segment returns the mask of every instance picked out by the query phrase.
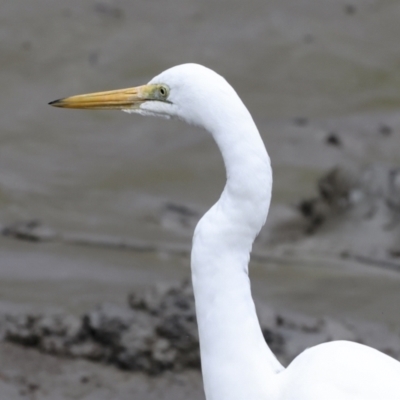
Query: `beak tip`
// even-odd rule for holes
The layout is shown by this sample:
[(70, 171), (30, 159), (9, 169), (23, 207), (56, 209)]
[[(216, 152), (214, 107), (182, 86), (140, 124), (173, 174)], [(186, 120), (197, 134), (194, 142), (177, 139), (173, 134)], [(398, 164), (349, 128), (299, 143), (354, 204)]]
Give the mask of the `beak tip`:
[(60, 107), (62, 105), (63, 99), (59, 99), (52, 101), (48, 103), (50, 105), (56, 107)]

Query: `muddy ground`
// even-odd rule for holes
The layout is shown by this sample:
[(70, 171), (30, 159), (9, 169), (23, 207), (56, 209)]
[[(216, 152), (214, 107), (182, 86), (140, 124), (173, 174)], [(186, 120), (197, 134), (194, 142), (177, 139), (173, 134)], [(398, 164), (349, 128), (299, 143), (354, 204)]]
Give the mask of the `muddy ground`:
[[(171, 394), (179, 398), (202, 398), (199, 347), (193, 292), (189, 281), (184, 281), (174, 285), (161, 284), (132, 292), (128, 297), (126, 305), (102, 304), (80, 316), (61, 312), (37, 312), (24, 310), (13, 305), (3, 305), (0, 314), (0, 327), (1, 337), (0, 352), (3, 362), (0, 387), (1, 395), (10, 398), (94, 398), (98, 399), (135, 397), (156, 398), (170, 398)], [(288, 311), (276, 312), (264, 303), (257, 302), (257, 307), (264, 338), (274, 353), (285, 366), (307, 347), (333, 340), (349, 340), (372, 346), (395, 358), (400, 359), (400, 336), (378, 324), (362, 324), (349, 320), (340, 321), (327, 317), (311, 317)]]
[(182, 295), (181, 280), (188, 279), (191, 236), (197, 221), (218, 197), (224, 182), (223, 164), (214, 143), (207, 134), (179, 123), (108, 112), (89, 113), (50, 109), (47, 102), (71, 94), (143, 84), (163, 69), (182, 62), (199, 62), (217, 70), (233, 84), (253, 115), (271, 156), (274, 170), (273, 200), (268, 222), (255, 245), (250, 269), (252, 284), (265, 337), (285, 365), (304, 348), (331, 339), (348, 339), (365, 343), (400, 358), (400, 247), (399, 243), (400, 201), (400, 139), (398, 51), (400, 5), (390, 0), (304, 0), (236, 1), (214, 3), (174, 0), (165, 5), (160, 2), (49, 0), (0, 0), (0, 91), (0, 334), (0, 399), (195, 399), (203, 399), (194, 320), (190, 290), (184, 291), (183, 310), (174, 303)]

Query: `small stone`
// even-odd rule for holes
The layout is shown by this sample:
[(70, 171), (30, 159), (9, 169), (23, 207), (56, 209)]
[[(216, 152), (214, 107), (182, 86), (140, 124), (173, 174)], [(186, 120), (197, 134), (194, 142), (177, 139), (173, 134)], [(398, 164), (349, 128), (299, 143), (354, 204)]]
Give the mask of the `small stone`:
[(332, 132), (328, 134), (325, 141), (329, 145), (337, 147), (341, 147), (342, 146), (342, 142), (340, 137), (337, 133), (333, 132)]
[(29, 392), (37, 392), (35, 391), (39, 390), (40, 386), (36, 383), (31, 382), (29, 383), (28, 383), (27, 387)]

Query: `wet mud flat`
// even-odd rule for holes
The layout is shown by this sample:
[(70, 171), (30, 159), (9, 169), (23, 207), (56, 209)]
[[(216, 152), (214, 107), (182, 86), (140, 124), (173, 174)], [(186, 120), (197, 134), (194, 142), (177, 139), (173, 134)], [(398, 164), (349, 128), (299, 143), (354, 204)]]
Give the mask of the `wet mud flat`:
[(107, 400), (111, 399), (124, 400), (135, 398), (155, 400), (160, 399), (204, 399), (200, 373), (196, 371), (185, 371), (178, 373), (166, 373), (155, 378), (139, 373), (134, 373), (122, 371), (111, 366), (107, 366), (83, 360), (62, 359), (37, 352), (36, 350), (24, 348), (6, 343), (0, 343), (0, 356), (2, 361), (0, 385), (0, 397), (9, 400), (43, 399), (48, 400), (92, 399)]
[[(284, 365), (307, 346), (335, 339), (348, 339), (366, 343), (398, 358), (400, 323), (398, 312), (400, 293), (399, 267), (398, 180), (400, 137), (398, 65), (399, 5), (389, 1), (315, 1), (241, 2), (236, 0), (228, 10), (223, 4), (173, 0), (168, 7), (144, 2), (75, 1), (36, 0), (33, 8), (21, 0), (3, 1), (1, 37), (3, 41), (0, 110), (0, 332), (0, 398), (46, 400), (203, 399), (191, 289), (178, 283), (188, 275), (190, 240), (196, 221), (217, 198), (224, 181), (223, 164), (210, 137), (184, 125), (105, 113), (66, 113), (48, 108), (47, 102), (64, 95), (142, 84), (165, 68), (187, 61), (200, 62), (227, 76), (254, 116), (272, 159), (274, 171), (274, 198), (268, 222), (255, 244), (250, 273), (264, 336)], [(162, 280), (170, 283), (164, 287), (154, 286)]]
[[(160, 239), (138, 240), (55, 229), (38, 219), (22, 220), (2, 225), (0, 239), (5, 247), (15, 246), (19, 255), (28, 244), (27, 257), (15, 268), (3, 268), (1, 274), (8, 279), (26, 281), (26, 285), (7, 292), (0, 302), (0, 356), (6, 361), (0, 369), (0, 393), (8, 398), (69, 399), (124, 399), (138, 396), (142, 399), (203, 398), (196, 324), (191, 287), (175, 278), (188, 274), (191, 232), (204, 209), (185, 202), (178, 203), (167, 200), (158, 202), (144, 223), (172, 237), (177, 236), (186, 239), (169, 242)], [(372, 346), (396, 358), (400, 358), (400, 333), (397, 309), (399, 288), (394, 277), (400, 271), (398, 256), (399, 176), (396, 157), (386, 157), (395, 151), (399, 121), (385, 116), (364, 116), (353, 120), (320, 122), (303, 119), (271, 125), (272, 137), (279, 134), (280, 147), (276, 157), (277, 193), (267, 225), (258, 238), (253, 253), (252, 279), (261, 324), (265, 339), (285, 366), (305, 348), (332, 340), (351, 340)], [(295, 196), (282, 195), (281, 182), (289, 182), (283, 175), (286, 165), (292, 174), (298, 164), (313, 169), (301, 193), (294, 187)], [(48, 312), (45, 306), (55, 302), (59, 290), (68, 287), (68, 279), (86, 281), (77, 296), (66, 295), (57, 305), (61, 310)], [(79, 312), (67, 310), (74, 301), (80, 302), (93, 291), (99, 277), (107, 291), (97, 290), (96, 305), (80, 307)], [(142, 262), (148, 285), (137, 280), (140, 266), (132, 265), (134, 259), (143, 254), (158, 255), (154, 263)], [(391, 158), (389, 163), (367, 155), (364, 162), (349, 162), (355, 152), (367, 154), (366, 149), (358, 149), (361, 144), (384, 157)], [(331, 164), (325, 169), (314, 160), (307, 166), (305, 148), (324, 154)], [(45, 279), (43, 301), (32, 311), (23, 306), (39, 295), (36, 284)], [(89, 268), (87, 259), (80, 263), (76, 257), (88, 249), (99, 258), (108, 257)], [(55, 248), (61, 249), (69, 259), (66, 265), (62, 257), (54, 257), (52, 267), (40, 251), (46, 253)], [(341, 263), (342, 269), (324, 277), (325, 266), (331, 259)], [(355, 281), (365, 277), (368, 270), (368, 286), (354, 293)], [(110, 290), (117, 293), (120, 302), (106, 302)], [(172, 285), (155, 285), (171, 272)], [(299, 292), (300, 276), (307, 273), (309, 281)], [(325, 300), (329, 291), (337, 292), (331, 303)], [(316, 264), (311, 272), (303, 269), (300, 264)], [(288, 159), (293, 149), (297, 149), (297, 158)], [(300, 142), (293, 140), (300, 131), (303, 135)], [(385, 130), (380, 125), (382, 120), (389, 121)], [(299, 311), (298, 302), (303, 304), (306, 312)], [(166, 273), (159, 269), (174, 264)], [(394, 294), (387, 297), (389, 283)], [(119, 258), (123, 259), (124, 267), (117, 266)], [(349, 317), (348, 310), (358, 317), (363, 312), (360, 318)], [(364, 134), (369, 128), (370, 138)], [(1, 293), (6, 293), (6, 282)]]
[[(151, 399), (158, 398), (202, 398), (199, 349), (193, 292), (189, 281), (184, 281), (173, 285), (162, 284), (133, 291), (128, 297), (126, 305), (106, 304), (100, 305), (80, 316), (64, 313), (22, 311), (10, 304), (0, 304), (0, 352), (3, 362), (0, 368), (0, 395), (9, 399), (32, 398), (70, 398), (123, 399), (129, 396)], [(286, 311), (277, 312), (265, 304), (258, 301), (257, 307), (263, 334), (267, 343), (282, 363), (286, 365), (305, 348), (331, 340), (346, 339), (373, 346), (395, 358), (400, 359), (400, 336), (379, 325), (364, 327), (349, 321), (339, 321), (328, 317), (317, 318)]]

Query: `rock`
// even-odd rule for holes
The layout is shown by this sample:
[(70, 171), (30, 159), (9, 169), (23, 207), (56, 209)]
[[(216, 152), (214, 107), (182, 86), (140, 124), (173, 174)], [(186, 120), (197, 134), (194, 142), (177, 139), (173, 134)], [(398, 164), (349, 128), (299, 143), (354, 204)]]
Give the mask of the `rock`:
[(341, 147), (342, 145), (342, 141), (339, 135), (335, 132), (332, 132), (328, 134), (325, 140), (327, 144), (333, 146), (337, 147)]

